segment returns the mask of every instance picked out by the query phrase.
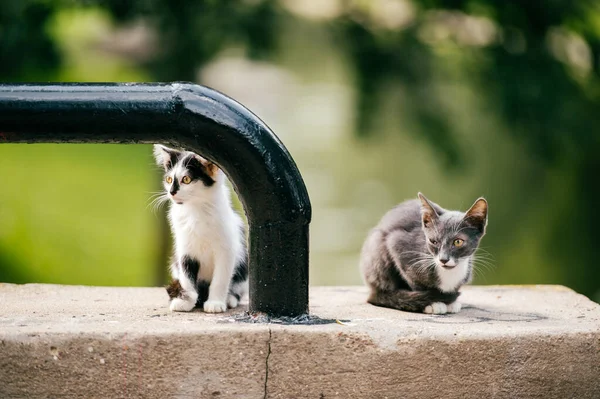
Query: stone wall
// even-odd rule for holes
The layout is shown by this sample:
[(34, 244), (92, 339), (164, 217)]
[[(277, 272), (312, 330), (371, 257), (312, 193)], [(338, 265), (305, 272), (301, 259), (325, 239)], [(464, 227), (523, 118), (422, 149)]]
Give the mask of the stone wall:
[(568, 289), (555, 286), (508, 286), (464, 287), (462, 297), (463, 311), (452, 315), (423, 315), (374, 307), (365, 303), (366, 291), (364, 287), (316, 287), (311, 290), (311, 314), (324, 324), (296, 325), (274, 323), (255, 323), (239, 308), (222, 315), (211, 315), (198, 311), (190, 313), (171, 313), (167, 310), (167, 295), (162, 288), (120, 288), (0, 284), (0, 398), (334, 398), (600, 398), (600, 306)]

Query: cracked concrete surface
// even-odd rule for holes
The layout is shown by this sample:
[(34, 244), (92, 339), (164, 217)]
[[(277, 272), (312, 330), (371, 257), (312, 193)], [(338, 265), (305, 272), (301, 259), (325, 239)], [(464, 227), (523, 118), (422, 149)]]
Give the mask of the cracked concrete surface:
[(265, 373), (264, 392), (263, 399), (266, 399), (268, 396), (268, 389), (269, 367), (269, 360), (271, 353), (271, 348), (272, 332), (270, 328), (269, 329), (269, 336), (267, 354), (265, 361)]
[(0, 398), (122, 397), (127, 398), (402, 398), (515, 398), (600, 398), (600, 306), (566, 288), (554, 286), (515, 286), (465, 287), (461, 300), (465, 306), (459, 314), (440, 316), (408, 313), (374, 307), (365, 303), (366, 291), (364, 287), (318, 287), (311, 289), (311, 314), (344, 322), (323, 325), (299, 326), (235, 322), (232, 316), (243, 311), (242, 307), (221, 315), (168, 312), (166, 292), (160, 288), (122, 288), (0, 284)]

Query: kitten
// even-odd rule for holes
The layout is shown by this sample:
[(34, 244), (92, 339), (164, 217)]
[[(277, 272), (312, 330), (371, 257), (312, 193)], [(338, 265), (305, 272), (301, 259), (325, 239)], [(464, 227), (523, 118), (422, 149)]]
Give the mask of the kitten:
[(403, 202), (388, 212), (369, 234), (362, 249), (360, 267), (364, 280), (371, 290), (368, 302), (374, 305), (408, 311), (440, 314), (460, 312), (461, 305), (457, 300), (460, 286), (471, 281), (474, 254), (486, 230), (487, 222), (488, 204), (484, 198), (479, 198), (467, 212), (449, 211), (430, 201), (419, 192), (418, 199)]
[(242, 220), (232, 207), (224, 173), (213, 163), (192, 152), (175, 150), (155, 143), (154, 154), (157, 164), (165, 169), (164, 182), (165, 192), (158, 201), (170, 201), (168, 216), (175, 243), (173, 262), (170, 267), (173, 282), (166, 288), (170, 298), (170, 311), (191, 311), (195, 306), (202, 307), (205, 312), (218, 313), (237, 306), (241, 298), (248, 290), (248, 277), (247, 254)]

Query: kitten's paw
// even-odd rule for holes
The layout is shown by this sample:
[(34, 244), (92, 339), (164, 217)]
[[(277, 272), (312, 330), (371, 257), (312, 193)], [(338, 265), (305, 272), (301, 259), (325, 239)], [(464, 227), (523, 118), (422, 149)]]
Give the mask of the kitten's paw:
[(448, 311), (446, 304), (445, 304), (441, 302), (435, 302), (430, 305), (429, 305), (424, 309), (424, 313), (431, 314), (446, 314)]
[(233, 295), (229, 295), (227, 299), (227, 306), (232, 309), (237, 307), (239, 303), (239, 300)]
[(456, 301), (448, 305), (447, 306), (447, 312), (450, 313), (456, 313), (460, 312), (461, 308), (461, 303), (457, 301)]
[(204, 311), (208, 313), (221, 313), (226, 311), (227, 309), (227, 304), (224, 302), (216, 300), (207, 300), (204, 304)]
[(195, 300), (193, 301), (189, 299), (175, 298), (174, 297), (171, 301), (170, 306), (170, 310), (174, 312), (188, 312), (192, 310), (194, 308), (195, 304)]

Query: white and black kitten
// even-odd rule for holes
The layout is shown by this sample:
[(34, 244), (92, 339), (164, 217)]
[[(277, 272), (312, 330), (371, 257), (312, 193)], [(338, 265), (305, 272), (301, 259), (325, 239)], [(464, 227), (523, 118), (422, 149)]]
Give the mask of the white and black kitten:
[(168, 217), (175, 241), (174, 258), (170, 268), (173, 281), (167, 288), (170, 299), (170, 311), (190, 311), (196, 306), (201, 307), (207, 312), (218, 313), (237, 306), (242, 296), (247, 292), (248, 286), (247, 280), (248, 276), (247, 255), (242, 218), (232, 209), (229, 191), (224, 173), (213, 163), (192, 152), (176, 150), (157, 144), (153, 146), (156, 162), (165, 169), (163, 184), (166, 192), (160, 198), (170, 202)]
[(403, 202), (388, 212), (369, 234), (362, 249), (360, 267), (364, 280), (371, 290), (368, 302), (374, 305), (408, 311), (441, 314), (459, 312), (461, 307), (457, 300), (459, 287), (471, 281), (474, 255), (485, 232), (487, 224), (488, 204), (484, 198), (479, 198), (467, 212), (449, 211), (430, 201), (419, 192), (419, 199)]

